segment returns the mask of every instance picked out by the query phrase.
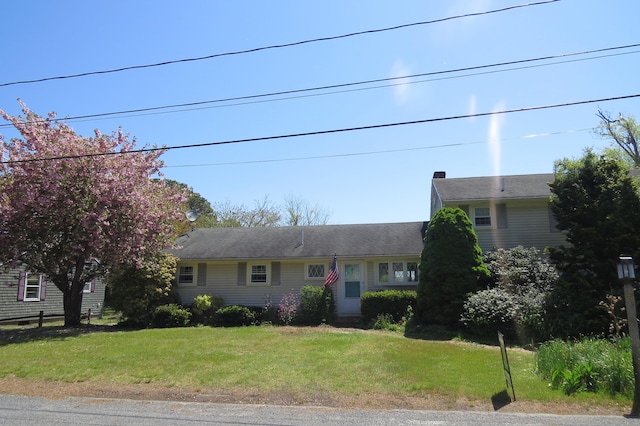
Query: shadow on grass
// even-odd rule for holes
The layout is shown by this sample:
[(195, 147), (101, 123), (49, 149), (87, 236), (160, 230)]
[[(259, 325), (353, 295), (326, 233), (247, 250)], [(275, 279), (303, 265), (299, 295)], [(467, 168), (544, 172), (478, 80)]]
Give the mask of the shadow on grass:
[(75, 327), (65, 327), (61, 325), (49, 326), (42, 327), (16, 328), (0, 328), (0, 347), (12, 344), (17, 344), (34, 341), (51, 340), (63, 340), (69, 337), (76, 337), (80, 335), (109, 332), (128, 331), (134, 331), (139, 329), (134, 328), (124, 327), (117, 325), (82, 325)]
[(491, 401), (493, 406), (494, 411), (497, 411), (506, 406), (510, 404), (512, 401), (510, 396), (506, 389), (502, 390), (502, 391), (495, 394), (491, 397)]

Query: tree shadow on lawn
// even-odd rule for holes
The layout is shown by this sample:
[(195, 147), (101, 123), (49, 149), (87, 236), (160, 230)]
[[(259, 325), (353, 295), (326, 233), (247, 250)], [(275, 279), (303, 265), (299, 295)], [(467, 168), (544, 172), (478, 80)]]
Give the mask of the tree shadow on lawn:
[(126, 331), (135, 331), (135, 328), (124, 327), (117, 325), (87, 325), (89, 324), (75, 327), (54, 326), (50, 326), (22, 328), (4, 328), (0, 327), (0, 347), (12, 344), (17, 344), (34, 341), (51, 340), (63, 340), (69, 337), (76, 337), (80, 335), (95, 333)]

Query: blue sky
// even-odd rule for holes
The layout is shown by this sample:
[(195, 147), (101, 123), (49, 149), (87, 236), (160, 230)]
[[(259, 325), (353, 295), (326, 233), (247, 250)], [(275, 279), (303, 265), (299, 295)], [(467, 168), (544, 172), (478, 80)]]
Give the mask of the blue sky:
[[(164, 176), (188, 184), (212, 203), (228, 201), (250, 207), (267, 196), (275, 205), (292, 196), (330, 211), (330, 223), (372, 223), (429, 220), (430, 179), (435, 171), (447, 171), (447, 178), (552, 172), (555, 159), (580, 156), (586, 147), (601, 148), (609, 144), (589, 131), (597, 124), (596, 110), (638, 115), (640, 98), (565, 107), (348, 132), (166, 151)], [(636, 0), (562, 0), (556, 2), (327, 41), (136, 70), (35, 83), (0, 86), (0, 107), (11, 114), (19, 114), (18, 97), (41, 116), (55, 110), (60, 118), (245, 96), (472, 67), (609, 48), (640, 43), (637, 27), (640, 5)], [(0, 17), (3, 46), (1, 55), (0, 84), (219, 54), (483, 12), (529, 2), (525, 0), (371, 1), (162, 1), (59, 1), (6, 2)], [(639, 94), (640, 47), (595, 54), (417, 78), (333, 90), (305, 93), (312, 96), (208, 104), (198, 108), (177, 108), (152, 114), (127, 114), (83, 120), (68, 121), (79, 134), (90, 136), (96, 127), (106, 134), (121, 127), (143, 143), (174, 146), (377, 125), (582, 101)], [(0, 127), (6, 139), (17, 135), (11, 128)]]

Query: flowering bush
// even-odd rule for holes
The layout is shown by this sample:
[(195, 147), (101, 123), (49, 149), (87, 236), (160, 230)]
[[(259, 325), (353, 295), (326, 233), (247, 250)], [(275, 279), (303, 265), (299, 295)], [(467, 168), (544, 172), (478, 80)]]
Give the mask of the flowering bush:
[(284, 295), (281, 299), (280, 303), (278, 307), (278, 318), (283, 324), (288, 325), (292, 324), (297, 318), (300, 308), (300, 296), (294, 293), (290, 293)]

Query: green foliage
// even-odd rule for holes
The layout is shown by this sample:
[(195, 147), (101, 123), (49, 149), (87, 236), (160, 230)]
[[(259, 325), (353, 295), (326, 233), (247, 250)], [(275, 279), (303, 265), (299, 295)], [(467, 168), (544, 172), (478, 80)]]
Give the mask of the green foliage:
[(306, 285), (301, 288), (300, 293), (300, 305), (299, 320), (302, 324), (309, 325), (313, 325), (326, 324), (332, 322), (334, 311), (334, 305), (333, 294), (330, 288), (325, 286), (316, 286)]
[(199, 295), (195, 297), (191, 309), (193, 316), (193, 322), (203, 324), (211, 324), (214, 315), (216, 311), (224, 306), (224, 302), (222, 297), (210, 295)]
[(436, 212), (427, 229), (420, 264), (420, 279), (417, 291), (416, 313), (422, 322), (454, 328), (458, 327), (461, 313), (468, 294), (476, 292), (478, 280), (486, 278), (489, 273), (482, 260), (482, 252), (478, 244), (476, 234), (468, 217), (460, 208), (442, 208)]
[(189, 325), (192, 313), (178, 304), (168, 304), (166, 305), (158, 306), (155, 310), (152, 317), (151, 324), (152, 327), (157, 328), (185, 327)]
[(494, 336), (498, 330), (510, 338), (519, 338), (521, 345), (546, 339), (544, 319), (545, 315), (545, 304), (549, 293), (557, 281), (558, 274), (554, 267), (543, 257), (537, 249), (519, 246), (511, 249), (499, 249), (487, 252), (483, 257), (490, 274), (486, 284), (488, 288), (471, 295), (465, 303), (461, 320), (473, 334), (484, 336)]
[(587, 391), (591, 392), (602, 391), (612, 395), (619, 394), (632, 397), (634, 389), (634, 378), (629, 338), (617, 339), (612, 342), (600, 339), (586, 338), (580, 341), (567, 342), (557, 339), (541, 345), (536, 355), (537, 374), (547, 380), (554, 389), (561, 389), (568, 395), (573, 393)]
[(416, 291), (408, 290), (384, 290), (373, 292), (364, 292), (361, 296), (361, 316), (363, 323), (367, 324), (382, 315), (390, 315), (392, 322), (399, 322), (407, 313), (409, 307), (415, 307), (416, 301)]
[(214, 325), (227, 327), (248, 326), (253, 324), (256, 320), (254, 312), (246, 306), (231, 305), (217, 310), (214, 317)]
[(148, 326), (155, 310), (159, 306), (178, 301), (177, 296), (173, 291), (172, 287), (175, 279), (177, 260), (173, 255), (161, 253), (143, 264), (142, 269), (132, 265), (124, 265), (109, 272), (107, 284), (108, 305), (122, 313), (124, 323), (131, 326), (144, 327)]
[(640, 256), (640, 201), (637, 188), (629, 174), (629, 169), (621, 162), (587, 151), (580, 160), (564, 160), (556, 162), (555, 180), (551, 185), (551, 208), (560, 229), (566, 233), (568, 245), (549, 249), (551, 259), (561, 274), (561, 278), (550, 295), (548, 306), (549, 319), (548, 323), (551, 334), (560, 337), (607, 333), (610, 322), (608, 314), (599, 304), (610, 294), (615, 296), (621, 293), (616, 271), (619, 254), (628, 254), (639, 260)]

